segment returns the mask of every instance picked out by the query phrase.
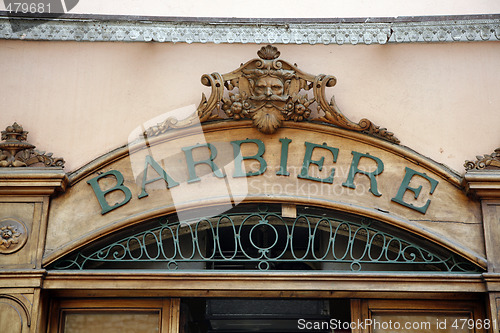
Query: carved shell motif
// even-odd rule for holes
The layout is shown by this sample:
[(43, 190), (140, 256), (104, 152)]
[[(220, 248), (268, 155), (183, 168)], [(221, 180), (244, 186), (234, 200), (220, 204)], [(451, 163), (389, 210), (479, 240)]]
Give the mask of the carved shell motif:
[[(305, 121), (318, 121), (328, 123), (343, 128), (372, 135), (394, 143), (400, 143), (393, 133), (374, 124), (369, 119), (363, 119), (358, 123), (353, 122), (343, 115), (336, 104), (333, 97), (327, 102), (325, 91), (327, 87), (333, 87), (337, 81), (334, 76), (322, 74), (315, 76), (302, 71), (288, 62), (279, 59), (280, 53), (276, 47), (269, 45), (262, 47), (257, 53), (260, 59), (253, 59), (242, 65), (234, 71), (222, 75), (218, 73), (206, 74), (201, 77), (202, 84), (211, 88), (211, 94), (207, 100), (203, 93), (201, 102), (194, 117), (199, 117), (200, 122), (224, 118), (221, 113), (226, 117), (236, 120), (246, 119), (251, 120), (254, 126), (263, 133), (270, 134), (274, 133), (288, 121), (300, 122)], [(169, 119), (147, 130), (144, 135), (151, 136), (161, 134), (169, 128), (182, 126), (182, 124), (173, 124)], [(182, 123), (188, 125), (194, 121), (188, 119)], [(313, 91), (312, 98), (306, 91)], [(311, 109), (315, 105), (317, 113)], [(319, 114), (314, 119), (311, 114)]]
[(280, 53), (277, 48), (270, 45), (268, 45), (266, 46), (261, 48), (257, 53), (257, 54), (261, 59), (270, 60), (277, 59), (280, 55)]

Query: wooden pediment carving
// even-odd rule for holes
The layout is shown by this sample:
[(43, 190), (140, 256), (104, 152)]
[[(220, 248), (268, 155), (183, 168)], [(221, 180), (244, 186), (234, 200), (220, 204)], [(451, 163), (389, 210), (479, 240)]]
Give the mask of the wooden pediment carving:
[(9, 126), (3, 131), (1, 131), (1, 139), (5, 141), (0, 142), (0, 167), (64, 167), (65, 161), (61, 158), (52, 157), (52, 153), (46, 153), (43, 151), (34, 150), (35, 146), (27, 142), (27, 138), (28, 132), (23, 130), (23, 127), (15, 123), (13, 125)]
[(467, 171), (474, 170), (500, 170), (500, 147), (494, 150), (494, 152), (490, 154), (486, 154), (483, 156), (480, 155), (476, 156), (476, 161), (471, 161), (467, 160), (464, 165)]
[[(201, 102), (198, 107), (196, 116), (202, 122), (219, 119), (251, 120), (253, 124), (260, 132), (268, 134), (274, 133), (288, 121), (302, 122), (307, 121), (314, 121), (327, 123), (346, 129), (365, 133), (395, 143), (400, 143), (391, 131), (374, 124), (369, 119), (363, 119), (358, 123), (349, 120), (338, 108), (333, 97), (328, 102), (325, 93), (326, 87), (333, 87), (337, 81), (334, 76), (321, 74), (315, 76), (300, 70), (297, 66), (279, 58), (280, 53), (276, 47), (268, 45), (257, 51), (259, 58), (253, 59), (241, 65), (238, 69), (222, 75), (218, 73), (206, 74), (202, 76), (201, 81), (205, 86), (211, 87), (211, 94), (208, 99), (203, 93)], [(146, 131), (146, 136), (153, 136), (163, 133), (169, 128), (175, 128), (187, 126), (194, 123), (192, 117), (179, 122), (174, 119), (168, 119)], [(317, 112), (313, 112), (314, 105)]]

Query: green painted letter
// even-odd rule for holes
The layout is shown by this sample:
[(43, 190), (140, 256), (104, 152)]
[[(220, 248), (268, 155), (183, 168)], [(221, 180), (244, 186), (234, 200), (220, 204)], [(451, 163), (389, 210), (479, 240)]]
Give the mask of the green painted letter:
[[(172, 179), (164, 170), (153, 158), (153, 157), (147, 154), (145, 161), (145, 165), (143, 173), (142, 191), (138, 197), (139, 199), (148, 196), (148, 194), (145, 189), (145, 186), (148, 184), (156, 181), (162, 179), (167, 183), (167, 188), (176, 187), (179, 183)], [(148, 165), (149, 165), (161, 176), (148, 180), (147, 179), (147, 175)]]
[[(264, 143), (260, 140), (256, 139), (247, 139), (243, 140), (230, 141), (233, 146), (234, 159), (235, 169), (233, 177), (238, 177), (255, 176), (264, 173), (267, 167), (267, 163), (263, 157), (262, 157), (265, 151), (265, 147)], [(260, 166), (259, 170), (255, 172), (251, 172), (243, 173), (242, 166), (243, 160), (247, 160), (250, 159), (256, 160), (259, 162)], [(242, 156), (241, 151), (241, 143), (255, 143), (258, 147), (258, 151), (256, 155), (250, 156)]]
[[(384, 168), (384, 164), (378, 157), (372, 156), (368, 154), (364, 154), (354, 151), (352, 151), (353, 158), (347, 179), (342, 185), (349, 188), (355, 189), (354, 180), (355, 175), (358, 173), (369, 176), (370, 182), (370, 191), (373, 195), (377, 196), (381, 196), (381, 193), (378, 192), (376, 176), (383, 172)], [(372, 172), (363, 171), (358, 168), (359, 162), (362, 157), (369, 158), (373, 160), (377, 163), (377, 169)]]
[(325, 143), (322, 145), (314, 144), (309, 142), (305, 142), (306, 149), (304, 157), (303, 163), (300, 174), (297, 176), (300, 178), (312, 180), (320, 182), (333, 183), (333, 179), (335, 171), (333, 167), (329, 177), (325, 178), (319, 178), (313, 177), (309, 175), (309, 168), (310, 164), (314, 164), (318, 166), (319, 171), (321, 171), (323, 167), (324, 161), (324, 156), (319, 160), (312, 160), (312, 153), (315, 148), (321, 148), (330, 151), (333, 157), (334, 164), (337, 160), (339, 148), (330, 147)]
[[(130, 189), (123, 185), (124, 179), (123, 175), (119, 171), (115, 170), (111, 170), (87, 181), (88, 184), (92, 186), (93, 190), (102, 209), (101, 214), (103, 215), (129, 202), (132, 196)], [(122, 201), (115, 204), (111, 207), (106, 201), (105, 197), (108, 193), (119, 190), (124, 193), (125, 197)], [(100, 188), (98, 180), (107, 176), (111, 176), (115, 177), (116, 181), (116, 185), (104, 191)]]
[[(214, 162), (214, 160), (217, 155), (217, 151), (216, 147), (209, 143), (204, 144), (198, 144), (193, 146), (181, 148), (184, 151), (188, 167), (189, 177), (188, 183), (196, 182), (201, 180), (197, 175), (195, 170), (195, 166), (199, 164), (207, 164), (211, 168), (213, 172), (216, 177), (221, 178), (226, 177), (222, 172), (217, 166)], [(194, 161), (192, 150), (201, 147), (207, 147), (210, 152), (210, 157), (206, 160)]]
[(391, 200), (404, 206), (415, 210), (421, 213), (425, 214), (427, 210), (431, 200), (427, 200), (426, 204), (419, 207), (409, 203), (405, 202), (403, 199), (404, 193), (408, 190), (414, 193), (414, 198), (417, 199), (422, 189), (422, 186), (417, 187), (419, 188), (410, 187), (409, 184), (412, 178), (417, 175), (425, 179), (429, 182), (431, 186), (429, 194), (433, 194), (434, 191), (439, 182), (431, 178), (425, 174), (406, 167), (405, 169), (406, 173), (398, 191), (396, 196), (393, 198)]
[(275, 174), (278, 175), (289, 176), (290, 174), (287, 170), (288, 153), (289, 145), (292, 140), (287, 138), (282, 138), (278, 140), (282, 143), (281, 150), (280, 168), (278, 172)]

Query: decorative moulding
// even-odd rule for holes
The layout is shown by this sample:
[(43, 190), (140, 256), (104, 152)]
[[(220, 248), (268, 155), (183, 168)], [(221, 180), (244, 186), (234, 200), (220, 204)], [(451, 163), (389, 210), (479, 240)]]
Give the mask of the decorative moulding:
[(500, 146), (491, 154), (486, 154), (483, 156), (480, 155), (476, 156), (476, 161), (471, 161), (467, 160), (464, 165), (467, 171), (472, 170), (496, 170), (500, 171)]
[(68, 184), (68, 178), (64, 171), (60, 168), (0, 168), (0, 195), (52, 195), (55, 191), (64, 192)]
[(480, 155), (476, 156), (476, 161), (466, 161), (464, 165), (466, 172), (464, 178), (464, 183), (467, 193), (472, 195), (481, 199), (500, 199), (500, 148), (498, 148), (491, 154), (486, 154), (483, 156)]
[(496, 172), (494, 171), (485, 172), (483, 171), (475, 171), (467, 172), (464, 177), (465, 188), (467, 193), (477, 198), (482, 199), (500, 199), (500, 170)]
[[(236, 121), (243, 119), (251, 120), (254, 126), (261, 132), (267, 134), (275, 133), (287, 121), (301, 122), (306, 121), (317, 121), (327, 123), (342, 128), (371, 135), (398, 144), (399, 140), (389, 131), (374, 124), (369, 119), (363, 119), (358, 123), (353, 122), (346, 117), (337, 106), (333, 97), (327, 102), (325, 91), (326, 87), (333, 87), (337, 81), (334, 76), (321, 74), (315, 76), (300, 70), (297, 66), (279, 58), (280, 53), (275, 46), (267, 45), (257, 52), (259, 58), (250, 60), (233, 71), (222, 75), (218, 73), (206, 74), (201, 77), (202, 84), (211, 87), (211, 94), (208, 99), (202, 93), (202, 99), (196, 113), (182, 121), (169, 118), (148, 130), (143, 134), (148, 137), (152, 137), (165, 133), (168, 129), (190, 126), (198, 121), (205, 122), (210, 120), (227, 119), (232, 119)], [(312, 94), (307, 93), (312, 90)]]
[(65, 18), (54, 18), (0, 17), (0, 39), (75, 41), (106, 41), (149, 42), (224, 43), (317, 44), (374, 44), (428, 42), (492, 41), (500, 40), (500, 18), (496, 15), (489, 15), (469, 17), (420, 17), (413, 21), (398, 20), (397, 18), (355, 20), (351, 19), (243, 19), (191, 18), (116, 17), (112, 16), (101, 17), (95, 16), (81, 17), (75, 16)]
[[(199, 272), (188, 272), (178, 271), (165, 273), (161, 272), (130, 272), (122, 271), (114, 272), (94, 270), (89, 272), (71, 271), (64, 272), (56, 271), (48, 271), (44, 283), (44, 289), (69, 289), (90, 290), (94, 293), (99, 294), (105, 289), (113, 289), (114, 296), (121, 291), (126, 291), (121, 295), (128, 296), (132, 295), (143, 296), (145, 289), (164, 290), (178, 296), (180, 291), (194, 289), (211, 290), (210, 294), (223, 296), (227, 295), (227, 290), (242, 291), (238, 288), (238, 284), (245, 284), (248, 290), (255, 290), (270, 297), (279, 297), (288, 292), (292, 295), (300, 294), (306, 283), (308, 288), (304, 295), (311, 295), (311, 290), (326, 291), (335, 290), (339, 293), (345, 293), (346, 297), (352, 297), (355, 292), (363, 291), (392, 292), (399, 291), (407, 293), (416, 292), (422, 297), (422, 292), (431, 292), (433, 296), (437, 292), (462, 292), (466, 290), (472, 292), (486, 292), (481, 274), (451, 274), (421, 273), (417, 274), (401, 272), (394, 273), (384, 272), (359, 274), (338, 272), (332, 273), (287, 272), (283, 271), (273, 273), (228, 271), (222, 274), (209, 271)], [(100, 289), (94, 288), (97, 280)], [(296, 290), (297, 286), (302, 286), (300, 292)]]
[[(487, 290), (491, 292), (491, 291), (500, 292), (500, 274), (496, 273), (483, 273), (482, 275), (485, 282), (487, 286)], [(498, 301), (498, 296), (497, 299)]]
[(15, 123), (11, 126), (8, 126), (5, 130), (1, 132), (1, 139), (5, 141), (0, 142), (0, 167), (64, 167), (64, 159), (52, 157), (52, 153), (47, 153), (34, 150), (35, 146), (26, 141), (28, 132), (23, 130), (22, 126)]

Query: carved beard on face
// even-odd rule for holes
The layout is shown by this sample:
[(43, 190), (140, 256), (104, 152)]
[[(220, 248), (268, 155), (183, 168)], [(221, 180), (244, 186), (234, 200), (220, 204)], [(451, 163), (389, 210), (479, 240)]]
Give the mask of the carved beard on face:
[(252, 116), (253, 123), (258, 129), (260, 131), (266, 134), (271, 134), (275, 132), (281, 125), (284, 118), (281, 111), (274, 107), (265, 107), (256, 111)]

